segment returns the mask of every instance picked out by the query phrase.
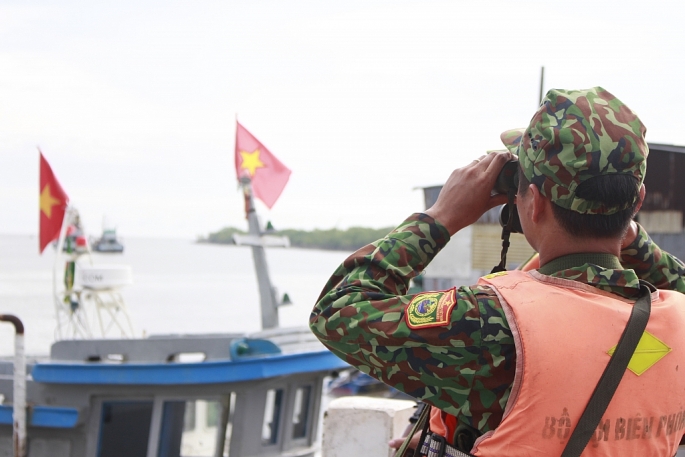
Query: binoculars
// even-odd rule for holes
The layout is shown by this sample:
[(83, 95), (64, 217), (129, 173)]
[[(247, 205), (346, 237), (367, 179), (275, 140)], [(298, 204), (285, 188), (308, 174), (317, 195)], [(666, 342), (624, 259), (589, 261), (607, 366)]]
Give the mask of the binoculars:
[(493, 191), (494, 194), (507, 194), (511, 191), (516, 192), (518, 191), (518, 172), (519, 168), (518, 161), (513, 160), (506, 163), (498, 175)]
[[(518, 190), (518, 178), (519, 168), (518, 161), (513, 160), (506, 163), (500, 172), (495, 183), (493, 190), (493, 194), (505, 194), (516, 193)], [(510, 217), (514, 217), (508, 230), (512, 233), (523, 233), (516, 205), (513, 203), (509, 203), (502, 206), (500, 210), (499, 220), (501, 227), (506, 228), (509, 222)]]

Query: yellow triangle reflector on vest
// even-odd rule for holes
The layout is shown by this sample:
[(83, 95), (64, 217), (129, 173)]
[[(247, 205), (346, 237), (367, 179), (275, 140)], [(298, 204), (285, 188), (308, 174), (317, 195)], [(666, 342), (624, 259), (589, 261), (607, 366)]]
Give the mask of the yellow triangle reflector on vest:
[[(639, 376), (655, 364), (668, 353), (672, 350), (669, 347), (653, 335), (645, 331), (642, 336), (632, 357), (628, 365), (628, 369)], [(614, 354), (617, 346), (613, 346), (608, 352), (610, 356)]]

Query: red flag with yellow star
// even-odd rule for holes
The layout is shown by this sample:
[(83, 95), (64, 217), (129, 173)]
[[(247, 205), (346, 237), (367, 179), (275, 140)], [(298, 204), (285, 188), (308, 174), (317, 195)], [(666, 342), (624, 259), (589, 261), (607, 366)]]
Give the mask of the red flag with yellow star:
[(236, 136), (235, 159), (236, 174), (239, 180), (243, 175), (251, 178), (254, 195), (270, 208), (274, 205), (288, 181), (291, 171), (281, 162), (261, 143), (239, 123), (237, 123)]
[(51, 242), (59, 237), (60, 232), (68, 201), (68, 197), (54, 175), (50, 166), (39, 149), (40, 157), (40, 168), (39, 189), (40, 193), (39, 238), (39, 252), (42, 253), (45, 247)]

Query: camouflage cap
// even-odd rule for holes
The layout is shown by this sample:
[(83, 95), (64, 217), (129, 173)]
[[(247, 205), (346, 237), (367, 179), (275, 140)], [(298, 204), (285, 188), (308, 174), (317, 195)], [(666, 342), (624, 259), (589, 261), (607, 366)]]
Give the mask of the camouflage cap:
[(510, 130), (501, 134), (501, 138), (506, 147), (519, 157), (521, 169), (528, 180), (539, 188), (542, 194), (561, 207), (585, 214), (612, 214), (629, 207), (607, 207), (599, 202), (588, 201), (575, 195), (577, 187), (583, 182), (597, 176), (616, 173), (634, 175), (641, 185), (645, 176), (648, 147), (645, 140), (646, 129), (637, 116), (620, 100), (601, 87), (585, 90), (549, 90), (527, 128)]

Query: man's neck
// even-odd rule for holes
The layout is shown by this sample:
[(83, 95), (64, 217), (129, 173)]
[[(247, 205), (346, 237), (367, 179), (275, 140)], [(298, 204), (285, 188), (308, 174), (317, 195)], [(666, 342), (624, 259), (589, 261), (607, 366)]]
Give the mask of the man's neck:
[(620, 258), (621, 240), (617, 239), (600, 239), (596, 238), (592, 239), (581, 239), (574, 237), (561, 235), (557, 232), (556, 236), (544, 236), (538, 247), (538, 251), (540, 256), (540, 265), (543, 266), (553, 260), (565, 256), (576, 254), (592, 253), (597, 254), (607, 254), (615, 257)]
[(552, 275), (557, 272), (579, 267), (585, 264), (592, 264), (606, 269), (619, 270), (623, 269), (618, 257), (611, 254), (599, 253), (580, 253), (576, 254), (571, 254), (556, 258), (548, 262), (538, 269), (539, 272), (546, 275)]

